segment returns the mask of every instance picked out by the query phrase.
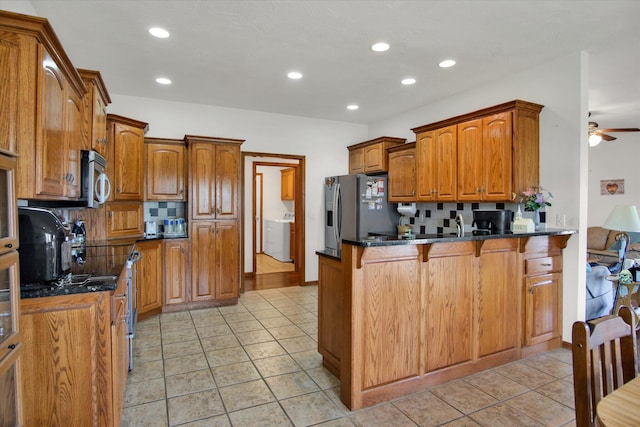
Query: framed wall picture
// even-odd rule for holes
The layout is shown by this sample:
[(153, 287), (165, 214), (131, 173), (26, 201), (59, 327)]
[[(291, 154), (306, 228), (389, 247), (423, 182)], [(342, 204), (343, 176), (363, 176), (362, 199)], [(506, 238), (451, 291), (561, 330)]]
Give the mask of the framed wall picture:
[(612, 179), (608, 180), (600, 180), (600, 195), (619, 195), (624, 194), (624, 179)]

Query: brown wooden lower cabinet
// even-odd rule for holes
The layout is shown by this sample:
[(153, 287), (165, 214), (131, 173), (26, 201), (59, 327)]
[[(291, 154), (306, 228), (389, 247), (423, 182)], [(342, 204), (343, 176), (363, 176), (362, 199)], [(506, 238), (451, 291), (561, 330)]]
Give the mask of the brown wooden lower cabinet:
[(183, 304), (189, 301), (189, 290), (190, 276), (189, 272), (190, 256), (190, 245), (188, 239), (171, 239), (163, 241), (164, 263), (164, 306), (179, 304)]
[(557, 347), (561, 346), (562, 302), (562, 253), (570, 234), (522, 237), (412, 245), (361, 247), (343, 244), (341, 261), (319, 253), (319, 313), (318, 348), (323, 357), (323, 364), (341, 379), (341, 400), (350, 409), (355, 410)]
[(161, 240), (148, 240), (150, 241), (137, 242), (136, 247), (143, 257), (135, 264), (136, 273), (137, 295), (136, 300), (138, 312), (138, 321), (161, 312), (162, 306), (163, 276), (163, 248)]
[(115, 292), (100, 292), (26, 299), (21, 300), (21, 316), (20, 320), (24, 343), (21, 363), (22, 393), (24, 408), (24, 426), (62, 425), (69, 426), (119, 426), (122, 418), (128, 369), (128, 343), (124, 318), (126, 310), (126, 282), (124, 272)]

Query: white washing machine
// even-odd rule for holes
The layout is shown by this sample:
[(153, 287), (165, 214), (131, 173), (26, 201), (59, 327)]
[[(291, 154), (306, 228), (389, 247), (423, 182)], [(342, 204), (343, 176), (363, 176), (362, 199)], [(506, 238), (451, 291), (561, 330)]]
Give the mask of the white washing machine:
[(290, 253), (290, 226), (294, 219), (294, 213), (286, 213), (283, 219), (269, 219), (265, 220), (265, 244), (264, 253), (282, 262), (291, 262)]

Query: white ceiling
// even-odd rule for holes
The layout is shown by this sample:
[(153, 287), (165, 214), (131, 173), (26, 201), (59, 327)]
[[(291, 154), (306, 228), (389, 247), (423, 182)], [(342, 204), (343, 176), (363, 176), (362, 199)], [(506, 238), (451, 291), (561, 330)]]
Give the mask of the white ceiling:
[[(590, 52), (590, 108), (601, 127), (640, 127), (640, 0), (585, 1), (581, 0), (514, 0), (494, 1), (416, 0), (412, 1), (354, 0), (234, 0), (177, 0), (173, 1), (93, 0), (30, 0), (37, 14), (49, 19), (75, 66), (101, 71), (110, 93), (213, 105), (367, 124), (407, 111), (495, 79), (580, 50)], [(170, 39), (158, 40), (146, 34), (150, 26), (163, 26), (171, 32)], [(374, 53), (369, 46), (380, 39), (392, 44), (387, 53)], [(453, 57), (458, 64), (450, 69), (439, 69), (439, 60)], [(295, 69), (305, 74), (301, 81), (287, 80), (286, 73)], [(172, 86), (160, 86), (153, 80), (160, 75), (172, 78)], [(398, 82), (408, 75), (419, 80), (414, 86), (403, 86)], [(348, 103), (360, 104), (359, 111), (346, 111)]]

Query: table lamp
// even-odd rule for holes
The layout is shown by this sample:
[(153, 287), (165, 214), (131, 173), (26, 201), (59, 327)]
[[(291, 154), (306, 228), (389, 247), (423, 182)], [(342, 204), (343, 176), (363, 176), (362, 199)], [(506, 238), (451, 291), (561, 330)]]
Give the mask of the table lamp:
[[(640, 218), (637, 209), (635, 205), (616, 205), (613, 209), (604, 223), (603, 228), (611, 230), (627, 232), (640, 232)], [(626, 235), (622, 234), (620, 237), (621, 246), (619, 251), (620, 263), (620, 270), (624, 269), (624, 262), (626, 255), (628, 244)]]

